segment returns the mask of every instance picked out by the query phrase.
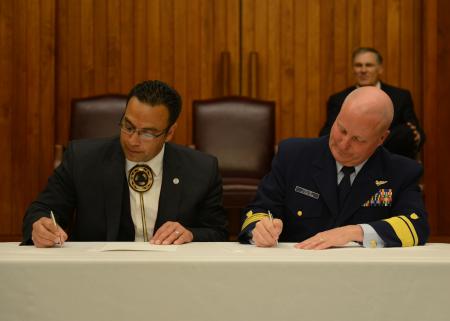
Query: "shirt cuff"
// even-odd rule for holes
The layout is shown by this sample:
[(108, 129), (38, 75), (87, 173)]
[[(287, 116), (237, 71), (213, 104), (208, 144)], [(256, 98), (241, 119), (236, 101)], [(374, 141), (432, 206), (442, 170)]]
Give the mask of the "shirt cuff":
[(372, 226), (368, 224), (359, 224), (363, 231), (364, 236), (363, 237), (363, 247), (368, 248), (381, 248), (385, 247), (385, 243), (384, 242)]
[(253, 238), (252, 231), (254, 230), (252, 229), (248, 231), (247, 232), (248, 240), (251, 245), (254, 245), (255, 243), (252, 238)]

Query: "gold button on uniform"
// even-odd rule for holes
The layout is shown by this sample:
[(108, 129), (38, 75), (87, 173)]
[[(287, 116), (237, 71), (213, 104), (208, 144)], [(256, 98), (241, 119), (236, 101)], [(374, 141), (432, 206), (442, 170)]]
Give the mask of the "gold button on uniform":
[(302, 211), (298, 211), (297, 214), (300, 218), (303, 214)]
[(411, 218), (415, 220), (419, 218), (419, 217), (416, 213), (412, 213), (410, 216)]
[(376, 248), (377, 246), (377, 241), (375, 240), (371, 240), (370, 243), (370, 247), (372, 248)]

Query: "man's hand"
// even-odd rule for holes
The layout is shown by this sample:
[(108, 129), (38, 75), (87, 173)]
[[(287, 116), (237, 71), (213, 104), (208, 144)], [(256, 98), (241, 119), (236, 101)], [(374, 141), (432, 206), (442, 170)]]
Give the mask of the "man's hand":
[(410, 122), (407, 122), (407, 126), (413, 131), (414, 139), (415, 144), (418, 145), (420, 144), (421, 138), (419, 131), (418, 131), (416, 126)]
[(156, 232), (150, 241), (151, 244), (162, 245), (166, 245), (173, 244), (178, 245), (180, 244), (192, 242), (193, 238), (192, 232), (182, 226), (180, 223), (176, 222), (168, 221), (161, 226)]
[(279, 219), (275, 219), (271, 220), (268, 218), (264, 218), (257, 222), (252, 232), (252, 240), (256, 246), (261, 247), (272, 247), (277, 244), (278, 238), (282, 231), (283, 225), (282, 221)]
[(351, 241), (362, 242), (364, 237), (362, 228), (358, 225), (350, 225), (336, 228), (322, 232), (318, 233), (314, 236), (299, 243), (294, 246), (299, 249), (303, 249), (307, 250), (312, 249), (318, 250), (325, 249), (335, 246), (342, 246), (346, 244)]
[(60, 226), (55, 226), (53, 222), (50, 218), (46, 217), (42, 217), (33, 223), (32, 228), (32, 239), (35, 246), (40, 248), (47, 247), (51, 247), (55, 245), (60, 243), (60, 238), (64, 244), (68, 237), (64, 230)]

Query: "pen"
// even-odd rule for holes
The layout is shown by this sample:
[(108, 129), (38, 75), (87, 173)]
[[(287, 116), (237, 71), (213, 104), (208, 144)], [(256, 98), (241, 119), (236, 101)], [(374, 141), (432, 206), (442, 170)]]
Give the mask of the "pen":
[[(51, 218), (55, 227), (58, 228), (55, 218), (55, 217), (52, 210), (50, 210), (50, 212)], [(59, 246), (62, 247), (62, 240), (60, 235), (59, 238)]]
[[(272, 215), (270, 210), (268, 210), (268, 214), (269, 216), (270, 222), (273, 222), (273, 215)], [(278, 240), (276, 240), (276, 246), (278, 246)]]

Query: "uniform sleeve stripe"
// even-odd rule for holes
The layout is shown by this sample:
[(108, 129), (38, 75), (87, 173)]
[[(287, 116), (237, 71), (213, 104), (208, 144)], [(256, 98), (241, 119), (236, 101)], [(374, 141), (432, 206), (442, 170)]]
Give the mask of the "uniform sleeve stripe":
[(390, 224), (397, 236), (401, 242), (403, 247), (413, 246), (418, 244), (418, 240), (416, 231), (415, 231), (414, 227), (407, 217), (403, 216), (399, 216), (395, 217), (392, 217), (384, 220), (389, 224)]
[(408, 217), (403, 215), (399, 217), (406, 222), (405, 223), (408, 225), (408, 226), (413, 238), (414, 242), (414, 246), (418, 245), (418, 236), (413, 224), (412, 223)]
[(244, 222), (241, 228), (241, 231), (245, 229), (248, 225), (252, 223), (260, 220), (264, 218), (264, 217), (268, 217), (268, 214), (266, 213), (253, 213), (249, 215), (247, 215), (247, 219)]

